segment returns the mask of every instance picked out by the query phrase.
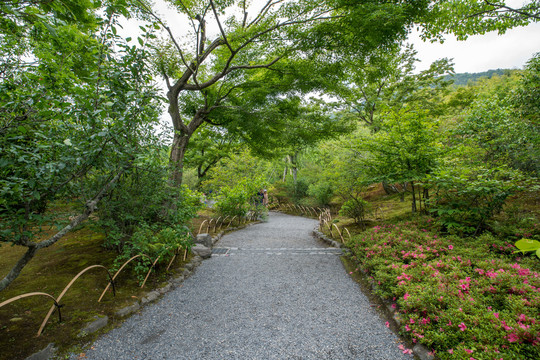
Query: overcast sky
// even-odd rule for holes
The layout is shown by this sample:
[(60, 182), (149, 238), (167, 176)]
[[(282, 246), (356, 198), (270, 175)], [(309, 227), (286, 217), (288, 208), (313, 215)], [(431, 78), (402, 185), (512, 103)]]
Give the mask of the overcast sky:
[(505, 35), (499, 35), (495, 32), (482, 35), (471, 36), (467, 41), (458, 41), (452, 36), (447, 36), (447, 40), (443, 44), (424, 42), (418, 38), (418, 33), (414, 32), (410, 37), (410, 41), (418, 52), (418, 58), (422, 61), (417, 66), (417, 70), (422, 70), (428, 67), (435, 60), (445, 57), (454, 59), (455, 73), (470, 72), (482, 72), (487, 70), (500, 68), (521, 69), (534, 54), (540, 51), (540, 22), (524, 27), (511, 29)]

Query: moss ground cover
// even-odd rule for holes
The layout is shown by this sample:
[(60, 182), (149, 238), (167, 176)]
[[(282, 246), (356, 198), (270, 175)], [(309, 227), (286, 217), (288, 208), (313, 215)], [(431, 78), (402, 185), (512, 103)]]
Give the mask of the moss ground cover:
[(490, 235), (464, 239), (454, 236), (441, 236), (432, 225), (431, 218), (418, 218), (413, 221), (406, 221), (374, 227), (354, 237), (346, 244), (351, 250), (351, 257), (368, 275), (376, 285), (378, 295), (392, 302), (392, 306), (400, 313), (402, 320), (400, 331), (414, 342), (422, 343), (433, 351), (439, 359), (540, 359), (540, 262), (534, 258), (513, 254), (504, 240), (499, 240)]
[[(41, 337), (35, 337), (39, 327), (53, 302), (43, 297), (32, 297), (14, 302), (0, 309), (0, 360), (24, 359), (31, 354), (44, 348), (50, 343), (54, 343), (63, 352), (68, 351), (77, 352), (79, 343), (90, 341), (95, 335), (90, 335), (81, 339), (76, 337), (86, 321), (92, 321), (94, 316), (109, 316), (111, 326), (122, 320), (114, 318), (116, 310), (131, 304), (137, 299), (142, 298), (149, 290), (162, 286), (170, 276), (182, 271), (183, 259), (179, 258), (169, 272), (165, 272), (166, 265), (159, 268), (150, 276), (144, 289), (140, 288), (137, 278), (130, 267), (117, 278), (116, 297), (110, 290), (98, 304), (97, 300), (107, 284), (107, 276), (102, 269), (91, 270), (78, 279), (62, 299), (62, 320), (59, 324), (56, 312), (52, 315)], [(69, 234), (62, 240), (37, 254), (24, 270), (20, 277), (0, 294), (0, 302), (27, 292), (44, 292), (57, 297), (63, 289), (78, 272), (90, 265), (100, 264), (112, 269), (117, 252), (103, 248), (103, 235), (95, 232), (88, 226)], [(15, 246), (1, 246), (0, 251), (0, 276), (4, 276), (25, 249)]]

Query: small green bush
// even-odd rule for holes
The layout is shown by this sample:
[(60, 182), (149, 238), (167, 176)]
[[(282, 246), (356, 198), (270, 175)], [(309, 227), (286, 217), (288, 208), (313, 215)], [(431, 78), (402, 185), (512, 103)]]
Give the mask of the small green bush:
[(356, 199), (353, 198), (348, 200), (344, 203), (339, 211), (340, 216), (345, 216), (354, 219), (357, 224), (363, 222), (368, 212), (370, 207), (368, 202), (360, 198)]
[(433, 197), (427, 202), (429, 210), (436, 217), (438, 222), (446, 231), (463, 235), (470, 234), (478, 234), (487, 229), (487, 222), (502, 210), (507, 198), (519, 189), (512, 181), (500, 178), (499, 170), (477, 169), (458, 173), (442, 171), (429, 177), (428, 186), (436, 191)]
[(151, 226), (143, 222), (136, 230), (124, 247), (122, 252), (115, 260), (115, 268), (117, 269), (126, 261), (132, 257), (138, 255), (144, 255), (137, 260), (134, 270), (139, 281), (143, 281), (153, 262), (159, 257), (156, 267), (169, 261), (174, 255), (178, 248), (190, 249), (192, 245), (192, 241), (190, 233), (187, 227), (178, 226), (174, 227), (159, 228), (158, 226)]
[(319, 183), (309, 185), (308, 189), (307, 194), (312, 197), (316, 200), (316, 205), (321, 206), (327, 206), (330, 202), (334, 193), (332, 186), (326, 182), (317, 182)]
[(262, 178), (252, 179), (244, 178), (231, 187), (227, 186), (223, 186), (216, 197), (215, 208), (220, 216), (232, 216), (244, 217), (251, 211), (260, 214), (264, 212), (266, 208), (261, 203), (261, 199), (258, 192), (266, 186), (266, 182)]

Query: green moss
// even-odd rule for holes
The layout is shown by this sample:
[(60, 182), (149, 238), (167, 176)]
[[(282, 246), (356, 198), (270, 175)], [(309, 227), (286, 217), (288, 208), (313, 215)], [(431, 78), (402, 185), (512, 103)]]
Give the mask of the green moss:
[[(115, 326), (114, 313), (119, 309), (133, 303), (135, 299), (140, 299), (151, 289), (159, 287), (184, 264), (180, 257), (169, 272), (165, 272), (166, 266), (160, 268), (150, 276), (145, 288), (141, 289), (135, 277), (128, 267), (118, 276), (116, 297), (110, 289), (99, 304), (97, 301), (109, 281), (106, 272), (100, 268), (91, 269), (80, 277), (67, 292), (61, 300), (62, 323), (59, 323), (56, 311), (52, 315), (40, 337), (35, 336), (49, 309), (53, 304), (51, 300), (42, 296), (36, 296), (19, 300), (0, 309), (0, 360), (9, 359), (23, 359), (53, 343), (63, 352), (81, 348), (77, 336), (81, 328), (96, 315), (107, 315), (111, 320), (111, 327)], [(62, 240), (50, 247), (40, 250), (23, 270), (21, 274), (10, 286), (0, 293), (0, 302), (28, 292), (44, 292), (57, 297), (74, 276), (87, 267), (96, 264), (111, 268), (117, 254), (102, 247), (104, 235), (90, 231), (90, 226), (86, 226), (75, 232), (67, 234)], [(5, 276), (26, 249), (19, 246), (1, 246), (0, 251), (0, 276)], [(87, 342), (90, 336), (82, 339)], [(191, 255), (186, 260), (191, 260)]]

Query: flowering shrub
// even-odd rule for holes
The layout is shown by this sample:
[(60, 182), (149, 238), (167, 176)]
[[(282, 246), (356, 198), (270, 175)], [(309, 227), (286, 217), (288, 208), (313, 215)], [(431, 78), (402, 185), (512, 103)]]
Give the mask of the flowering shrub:
[(352, 251), (352, 259), (360, 264), (377, 286), (376, 293), (391, 301), (402, 317), (401, 331), (412, 338), (413, 342), (419, 342), (431, 349), (439, 359), (509, 359), (540, 358), (540, 273), (531, 269), (515, 259), (491, 252), (491, 244), (483, 239), (464, 239), (457, 237), (442, 237), (417, 223), (403, 223), (396, 225), (388, 225), (371, 229), (352, 239), (347, 245)]

